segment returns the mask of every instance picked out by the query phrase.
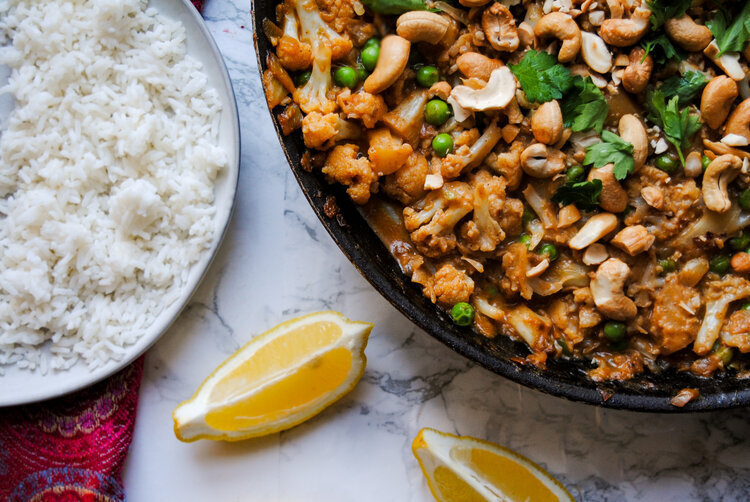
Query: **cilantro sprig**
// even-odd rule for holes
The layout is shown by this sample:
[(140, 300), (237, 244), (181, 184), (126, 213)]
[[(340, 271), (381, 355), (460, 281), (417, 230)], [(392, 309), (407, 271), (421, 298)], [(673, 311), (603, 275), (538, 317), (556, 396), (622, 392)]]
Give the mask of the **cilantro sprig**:
[(557, 63), (556, 58), (544, 52), (529, 50), (519, 64), (508, 66), (519, 81), (527, 99), (532, 102), (543, 103), (555, 99), (560, 99), (573, 86), (573, 79), (568, 68)]
[(563, 101), (561, 106), (565, 127), (570, 127), (573, 132), (587, 131), (593, 129), (600, 133), (602, 129), (610, 107), (601, 92), (594, 84), (590, 77), (583, 78), (575, 75), (571, 90)]
[(680, 61), (686, 58), (682, 50), (674, 46), (668, 37), (663, 33), (657, 36), (653, 36), (641, 40), (641, 46), (645, 52), (642, 61), (650, 54), (657, 65), (663, 65), (670, 61)]
[(714, 36), (720, 50), (717, 56), (720, 56), (726, 52), (739, 52), (743, 50), (745, 45), (750, 38), (750, 2), (746, 2), (741, 12), (735, 17), (723, 7), (719, 10), (712, 20), (708, 21), (706, 24)]
[(682, 16), (687, 10), (691, 6), (692, 0), (646, 0), (647, 7), (653, 12), (650, 18), (652, 30), (655, 30), (661, 27), (665, 22), (671, 18), (677, 18)]
[(614, 166), (613, 173), (618, 180), (622, 180), (634, 171), (633, 146), (631, 143), (624, 140), (614, 133), (604, 130), (601, 135), (602, 141), (586, 147), (586, 155), (583, 162), (584, 166), (593, 164), (597, 169), (613, 162)]
[(593, 210), (599, 205), (599, 199), (602, 189), (602, 182), (598, 178), (590, 181), (574, 182), (568, 182), (564, 185), (560, 186), (553, 195), (551, 200), (563, 206), (574, 204), (581, 210)]
[(696, 71), (686, 71), (682, 76), (674, 75), (666, 79), (659, 88), (664, 95), (666, 99), (676, 96), (678, 97), (678, 103), (683, 106), (688, 104), (694, 100), (700, 93), (709, 80), (704, 74)]
[(682, 150), (688, 147), (692, 137), (702, 126), (698, 115), (691, 114), (689, 108), (679, 109), (679, 96), (675, 95), (668, 100), (660, 88), (648, 93), (646, 106), (651, 110), (648, 118), (662, 128), (667, 140), (675, 146), (682, 164), (685, 162)]
[(408, 11), (423, 10), (427, 10), (427, 6), (424, 0), (362, 0), (363, 4), (376, 13), (388, 15), (399, 15)]

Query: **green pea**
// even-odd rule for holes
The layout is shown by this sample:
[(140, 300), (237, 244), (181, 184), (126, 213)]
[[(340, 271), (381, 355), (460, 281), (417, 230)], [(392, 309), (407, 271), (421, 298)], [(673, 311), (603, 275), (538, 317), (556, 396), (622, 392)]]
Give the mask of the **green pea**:
[(750, 311), (750, 302), (743, 304), (741, 308), (743, 310)]
[(656, 167), (670, 174), (675, 172), (678, 167), (678, 162), (676, 158), (668, 154), (662, 154), (655, 159), (655, 163)]
[(730, 258), (725, 255), (717, 255), (712, 258), (709, 263), (711, 271), (717, 274), (721, 275), (725, 274), (728, 270), (730, 266)]
[(311, 76), (311, 71), (308, 70), (297, 74), (295, 77), (294, 81), (296, 86), (299, 87), (304, 86), (309, 80)]
[(376, 37), (371, 37), (373, 38), (368, 39), (362, 47), (362, 51), (363, 50), (369, 47), (375, 47), (380, 48), (380, 39)]
[(750, 235), (741, 234), (737, 236), (728, 240), (728, 244), (730, 248), (736, 251), (742, 251), (750, 246)]
[(529, 208), (525, 206), (524, 205), (524, 210), (522, 218), (522, 222), (523, 226), (525, 226), (536, 218), (537, 218), (537, 216), (534, 211)]
[(377, 64), (379, 56), (380, 50), (379, 45), (370, 45), (369, 47), (365, 47), (362, 51), (360, 56), (363, 66), (369, 71), (373, 71)]
[(622, 341), (625, 337), (626, 333), (626, 328), (625, 324), (618, 322), (613, 321), (609, 321), (605, 323), (603, 331), (605, 338), (612, 342), (618, 342)]
[(424, 116), (426, 122), (434, 126), (439, 126), (445, 123), (450, 117), (452, 113), (448, 104), (439, 99), (432, 99), (425, 105)]
[(474, 308), (470, 304), (463, 302), (461, 302), (454, 305), (451, 310), (451, 315), (454, 323), (460, 326), (469, 326), (473, 322), (475, 314)]
[(746, 211), (750, 211), (750, 189), (746, 189), (740, 194), (739, 199), (739, 204), (742, 209)]
[(672, 259), (664, 259), (659, 261), (659, 265), (662, 269), (662, 274), (665, 275), (672, 272), (676, 270), (677, 266), (676, 262)]
[(453, 151), (453, 140), (450, 134), (442, 133), (435, 136), (432, 142), (432, 147), (436, 154), (440, 157), (445, 157)]
[(585, 170), (582, 166), (578, 165), (573, 165), (568, 169), (566, 173), (567, 181), (572, 182), (577, 182), (582, 181), (585, 175)]
[(702, 155), (701, 160), (702, 167), (703, 171), (705, 171), (710, 163), (711, 163), (711, 159), (705, 155)]
[(525, 244), (528, 250), (531, 240), (531, 236), (528, 234), (522, 234), (519, 238), (519, 242)]
[(550, 243), (548, 243), (541, 246), (539, 253), (548, 257), (550, 261), (555, 261), (558, 257), (558, 251), (555, 245)]
[(714, 350), (714, 353), (719, 356), (725, 366), (730, 363), (733, 358), (734, 354), (731, 347), (721, 346)]
[(421, 86), (427, 88), (438, 82), (440, 78), (438, 70), (435, 66), (422, 66), (417, 70), (416, 77), (417, 83)]
[(336, 69), (334, 73), (334, 81), (338, 86), (343, 87), (347, 87), (351, 88), (355, 88), (358, 82), (358, 77), (357, 72), (354, 68), (347, 66), (343, 66)]

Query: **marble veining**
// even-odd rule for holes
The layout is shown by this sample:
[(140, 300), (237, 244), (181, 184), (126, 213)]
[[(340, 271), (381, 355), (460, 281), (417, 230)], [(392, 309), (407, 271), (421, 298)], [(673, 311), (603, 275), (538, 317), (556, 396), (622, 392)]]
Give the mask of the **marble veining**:
[[(427, 502), (432, 500), (409, 448), (413, 437), (424, 426), (491, 440), (519, 451), (553, 472), (580, 501), (658, 500), (667, 501), (750, 500), (750, 423), (747, 410), (676, 416), (605, 410), (548, 396), (522, 387), (478, 367), (420, 331), (375, 292), (331, 241), (302, 196), (275, 138), (260, 85), (250, 29), (249, 4), (246, 0), (208, 0), (204, 16), (228, 64), (239, 106), (242, 131), (242, 163), (237, 205), (225, 242), (200, 289), (175, 325), (148, 353), (135, 436), (124, 475), (129, 500), (232, 501)], [(231, 444), (203, 442), (183, 445), (173, 436), (171, 410), (190, 395), (211, 370), (255, 334), (293, 316), (324, 309), (337, 309), (352, 318), (376, 323), (367, 351), (368, 366), (362, 381), (353, 392), (314, 419), (290, 431), (260, 439)]]

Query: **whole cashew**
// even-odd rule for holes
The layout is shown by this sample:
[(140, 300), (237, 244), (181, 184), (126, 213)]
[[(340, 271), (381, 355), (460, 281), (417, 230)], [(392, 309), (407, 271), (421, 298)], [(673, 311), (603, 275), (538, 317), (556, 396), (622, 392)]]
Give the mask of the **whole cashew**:
[(619, 213), (627, 209), (628, 197), (627, 193), (613, 174), (614, 164), (607, 164), (600, 168), (591, 169), (588, 176), (588, 182), (598, 178), (602, 183), (602, 191), (600, 195), (599, 202), (600, 207), (606, 211), (614, 213)]
[(719, 56), (718, 54), (720, 50), (715, 40), (712, 40), (703, 51), (704, 55), (710, 59), (715, 64), (724, 71), (726, 75), (736, 81), (742, 81), (745, 77), (745, 73), (743, 68), (739, 61), (739, 53), (727, 52)]
[(488, 82), (493, 71), (504, 66), (504, 63), (500, 60), (490, 58), (482, 54), (475, 52), (467, 52), (460, 55), (456, 61), (456, 65), (463, 75), (468, 78), (478, 78)]
[(648, 153), (648, 137), (644, 125), (635, 115), (629, 114), (625, 114), (620, 119), (618, 125), (618, 131), (621, 138), (633, 145), (633, 150), (634, 170), (637, 172), (645, 163)]
[(631, 225), (621, 230), (611, 239), (610, 244), (615, 246), (628, 253), (629, 255), (634, 256), (649, 249), (653, 244), (655, 240), (655, 236), (650, 234), (644, 225)]
[(645, 53), (644, 49), (637, 47), (631, 50), (629, 57), (629, 63), (623, 72), (622, 81), (623, 87), (629, 92), (635, 94), (642, 92), (648, 85), (654, 65), (652, 56)]
[(609, 258), (599, 266), (594, 277), (590, 283), (590, 288), (596, 307), (605, 317), (616, 320), (625, 321), (635, 318), (637, 314), (637, 307), (633, 301), (625, 295), (623, 289), (630, 272), (629, 265), (616, 258)]
[(426, 11), (410, 11), (401, 15), (397, 20), (397, 34), (412, 43), (425, 42), (432, 44), (437, 44), (445, 35), (451, 23), (444, 17), (432, 12)]
[(732, 105), (738, 94), (738, 87), (735, 81), (727, 76), (722, 75), (713, 78), (706, 86), (702, 92), (700, 108), (702, 118), (711, 129), (718, 129), (724, 122), (730, 111)]
[(541, 143), (548, 145), (552, 145), (558, 142), (562, 136), (563, 128), (563, 119), (561, 109), (557, 101), (553, 100), (541, 105), (536, 111), (531, 119), (531, 128), (535, 139)]
[(515, 19), (509, 9), (505, 5), (495, 2), (492, 6), (484, 10), (482, 17), (482, 26), (486, 39), (496, 51), (513, 52), (518, 48), (520, 41), (515, 23)]
[(577, 250), (584, 249), (608, 234), (617, 228), (618, 222), (617, 218), (614, 214), (608, 213), (598, 213), (587, 220), (568, 244), (571, 249)]
[(681, 17), (668, 19), (665, 24), (665, 29), (670, 39), (671, 39), (684, 49), (691, 52), (701, 51), (713, 40), (713, 34), (706, 26), (697, 24), (689, 15), (685, 14)]
[(396, 82), (405, 69), (408, 63), (411, 42), (397, 35), (388, 35), (382, 39), (381, 44), (380, 53), (375, 70), (367, 78), (364, 83), (364, 91), (372, 94), (376, 94), (382, 92)]
[(750, 141), (750, 98), (744, 100), (736, 107), (727, 120), (725, 132), (727, 134), (736, 134), (744, 137)]
[(558, 150), (550, 148), (543, 144), (539, 143), (535, 143), (526, 148), (521, 154), (520, 158), (523, 171), (531, 176), (538, 178), (549, 178), (562, 172), (565, 168), (565, 154)]
[(558, 38), (562, 43), (558, 55), (558, 61), (564, 63), (572, 61), (578, 53), (581, 47), (582, 39), (580, 30), (577, 24), (569, 15), (558, 12), (552, 12), (545, 15), (539, 20), (534, 28), (534, 32), (537, 37), (541, 39), (552, 37)]
[(598, 33), (606, 43), (619, 47), (627, 47), (635, 44), (643, 37), (648, 30), (651, 11), (646, 8), (637, 8), (630, 19), (607, 19), (603, 21)]
[(736, 178), (740, 171), (742, 164), (741, 159), (735, 155), (727, 154), (716, 157), (708, 166), (703, 176), (702, 193), (705, 205), (710, 210), (721, 213), (728, 211), (731, 207), (731, 201), (728, 195), (727, 186)]

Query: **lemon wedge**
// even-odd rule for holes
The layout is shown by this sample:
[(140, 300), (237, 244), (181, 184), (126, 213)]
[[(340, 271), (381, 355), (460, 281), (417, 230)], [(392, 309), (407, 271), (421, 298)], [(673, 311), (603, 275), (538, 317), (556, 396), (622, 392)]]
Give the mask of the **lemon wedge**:
[(519, 454), (498, 445), (467, 436), (461, 437), (424, 427), (413, 441), (412, 449), (427, 480), (430, 489), (437, 500), (441, 502), (533, 501), (537, 502), (574, 500), (564, 487), (542, 468)]
[(256, 337), (237, 351), (205, 379), (192, 398), (180, 404), (173, 412), (174, 428), (177, 438), (187, 442), (203, 439), (238, 440), (265, 435), (288, 429), (316, 415), (351, 390), (361, 378), (366, 364), (365, 349), (372, 324), (350, 321), (340, 313), (328, 311), (311, 314), (285, 322)]

